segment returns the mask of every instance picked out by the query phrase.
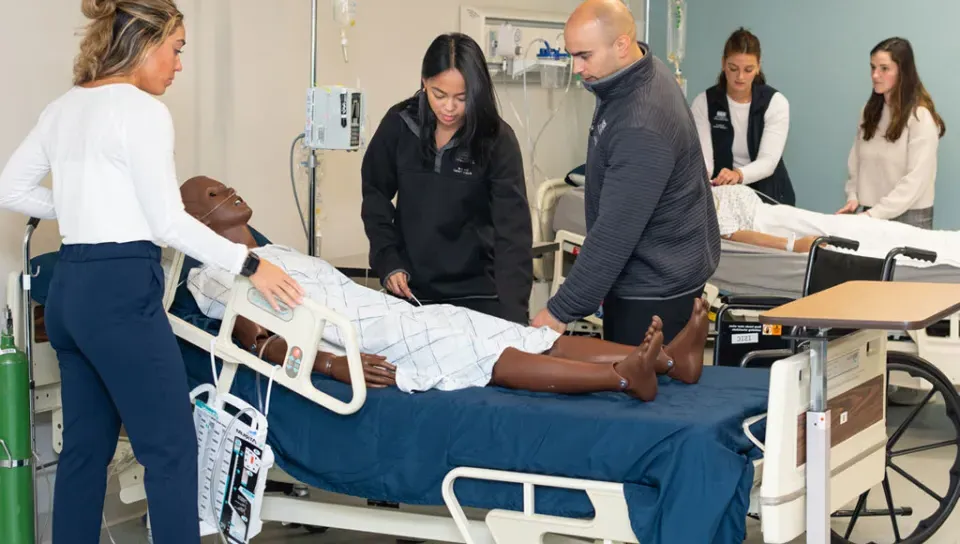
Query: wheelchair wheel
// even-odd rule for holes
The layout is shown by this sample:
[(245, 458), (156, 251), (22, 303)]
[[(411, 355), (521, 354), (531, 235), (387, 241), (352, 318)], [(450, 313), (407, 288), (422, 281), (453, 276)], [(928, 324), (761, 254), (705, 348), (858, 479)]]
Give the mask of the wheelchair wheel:
[[(887, 370), (889, 379), (889, 372), (904, 372), (915, 378), (926, 380), (932, 387), (916, 405), (894, 409), (898, 412), (894, 418), (888, 406), (888, 439), (886, 447), (886, 472), (879, 491), (882, 499), (876, 499), (874, 506), (882, 504), (883, 508), (872, 508), (867, 505), (868, 497), (875, 488), (861, 494), (853, 511), (840, 511), (833, 514), (833, 525), (837, 528), (841, 518), (847, 518), (847, 525), (842, 535), (834, 530), (831, 540), (832, 544), (873, 541), (877, 539), (856, 538), (858, 521), (863, 529), (864, 519), (877, 518), (866, 523), (879, 523), (879, 518), (885, 518), (889, 536), (879, 540), (879, 544), (890, 542), (914, 544), (924, 542), (931, 538), (949, 517), (960, 498), (960, 397), (952, 384), (941, 371), (927, 361), (910, 354), (889, 351)], [(937, 490), (931, 488), (908, 470), (936, 465), (939, 469), (942, 458), (931, 460), (926, 453), (940, 450), (953, 448), (952, 458), (948, 457), (946, 475), (936, 478), (925, 477)], [(918, 436), (904, 441), (911, 445), (899, 445), (907, 431), (913, 429)], [(867, 529), (871, 535), (885, 532), (882, 526), (873, 525)], [(936, 430), (931, 430), (927, 424), (932, 416), (941, 422)], [(941, 409), (949, 422), (945, 437), (943, 433)], [(891, 475), (898, 477), (897, 493), (892, 492)], [(911, 487), (915, 490), (907, 499), (905, 491)], [(932, 510), (930, 514), (918, 513)]]

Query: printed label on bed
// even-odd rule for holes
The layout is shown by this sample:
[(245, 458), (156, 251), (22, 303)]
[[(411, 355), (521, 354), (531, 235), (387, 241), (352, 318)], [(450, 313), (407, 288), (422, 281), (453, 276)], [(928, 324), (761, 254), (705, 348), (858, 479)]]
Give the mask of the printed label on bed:
[(730, 336), (731, 345), (754, 344), (759, 343), (760, 335), (763, 327), (759, 324), (752, 323), (750, 324), (731, 324), (728, 329)]
[(754, 344), (759, 342), (759, 335), (755, 333), (743, 333), (739, 334), (733, 334), (731, 338), (731, 343), (735, 345), (740, 344)]

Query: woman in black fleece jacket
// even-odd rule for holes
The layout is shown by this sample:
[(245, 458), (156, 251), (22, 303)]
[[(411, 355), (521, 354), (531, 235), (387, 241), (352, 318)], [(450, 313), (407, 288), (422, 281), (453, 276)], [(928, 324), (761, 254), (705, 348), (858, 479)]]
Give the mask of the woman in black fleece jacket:
[(483, 52), (473, 39), (459, 33), (439, 36), (428, 49), (422, 63), (422, 88), (412, 97), (392, 107), (383, 118), (365, 153), (362, 168), (362, 217), (370, 245), (370, 264), (385, 287), (394, 295), (424, 304), (445, 303), (465, 307), (526, 325), (528, 321), (528, 302), (532, 284), (532, 229), (519, 144), (511, 128), (500, 118)]

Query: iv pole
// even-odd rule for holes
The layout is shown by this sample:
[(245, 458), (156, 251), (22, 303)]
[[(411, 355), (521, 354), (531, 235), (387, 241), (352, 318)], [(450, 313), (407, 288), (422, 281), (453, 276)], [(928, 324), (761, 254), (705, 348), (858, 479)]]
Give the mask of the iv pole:
[[(316, 150), (311, 147), (309, 151), (309, 156), (307, 162), (309, 190), (308, 215), (308, 255), (316, 257), (320, 252), (320, 248), (317, 242), (316, 223), (316, 169), (317, 163)], [(317, 51), (318, 0), (312, 0), (311, 11), (311, 31), (310, 89), (316, 85)]]

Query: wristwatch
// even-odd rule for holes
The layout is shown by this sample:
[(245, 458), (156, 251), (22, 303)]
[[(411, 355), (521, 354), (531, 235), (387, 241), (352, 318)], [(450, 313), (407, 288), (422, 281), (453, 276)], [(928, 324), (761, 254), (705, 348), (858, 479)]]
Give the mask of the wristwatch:
[(259, 256), (252, 252), (249, 252), (241, 268), (240, 275), (248, 278), (257, 272), (260, 262)]

